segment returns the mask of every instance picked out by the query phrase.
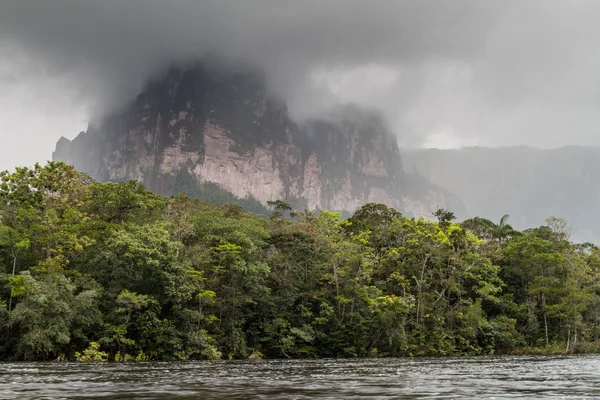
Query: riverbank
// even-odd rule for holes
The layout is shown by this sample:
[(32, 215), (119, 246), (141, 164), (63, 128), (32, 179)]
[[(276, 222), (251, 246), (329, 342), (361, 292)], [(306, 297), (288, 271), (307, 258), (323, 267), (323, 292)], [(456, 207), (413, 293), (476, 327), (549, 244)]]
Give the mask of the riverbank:
[[(54, 163), (0, 174), (0, 359), (46, 361), (60, 359), (166, 361), (247, 359), (251, 357), (305, 359), (350, 358), (377, 356), (435, 356), (519, 353), (553, 354), (596, 351), (600, 334), (600, 249), (592, 244), (570, 243), (565, 221), (550, 217), (543, 226), (516, 232), (505, 216), (497, 223), (479, 217), (457, 223), (451, 210), (435, 210), (435, 221), (410, 218), (382, 204), (366, 203), (347, 219), (334, 211), (295, 211), (284, 201), (271, 202), (268, 217), (247, 213), (237, 204), (208, 204), (181, 194), (170, 198), (150, 192), (137, 182), (95, 182), (64, 164)], [(537, 350), (523, 347), (527, 343), (541, 344), (558, 343)], [(566, 344), (578, 341), (575, 350)]]

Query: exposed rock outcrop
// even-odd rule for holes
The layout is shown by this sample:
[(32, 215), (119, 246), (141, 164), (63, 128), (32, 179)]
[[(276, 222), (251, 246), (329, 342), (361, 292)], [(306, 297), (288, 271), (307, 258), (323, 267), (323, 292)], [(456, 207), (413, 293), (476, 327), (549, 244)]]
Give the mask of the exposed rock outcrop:
[(143, 182), (149, 189), (166, 194), (182, 189), (177, 183), (182, 174), (199, 184), (214, 183), (239, 198), (253, 197), (265, 205), (268, 200), (284, 199), (299, 209), (326, 209), (351, 212), (366, 202), (381, 202), (414, 216), (429, 216), (438, 207), (461, 209), (462, 205), (457, 198), (419, 177), (404, 172), (395, 138), (378, 115), (351, 107), (339, 108), (328, 118), (297, 124), (289, 118), (285, 102), (267, 95), (262, 77), (255, 73), (220, 73), (201, 65), (190, 69), (173, 69), (165, 76), (150, 83), (130, 106), (93, 124), (72, 141), (61, 138), (52, 158), (70, 163), (99, 180), (117, 180), (135, 179)]

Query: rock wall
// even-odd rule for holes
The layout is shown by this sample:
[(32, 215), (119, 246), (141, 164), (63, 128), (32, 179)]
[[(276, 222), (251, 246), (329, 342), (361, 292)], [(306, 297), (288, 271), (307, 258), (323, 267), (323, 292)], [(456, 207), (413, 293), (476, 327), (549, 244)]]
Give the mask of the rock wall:
[(326, 209), (351, 212), (366, 202), (381, 202), (411, 215), (428, 217), (438, 207), (459, 209), (462, 205), (458, 199), (446, 191), (404, 172), (395, 138), (378, 115), (350, 107), (340, 108), (327, 118), (297, 124), (289, 118), (285, 103), (266, 94), (263, 78), (257, 73), (224, 73), (202, 65), (189, 69), (172, 69), (165, 76), (150, 82), (134, 102), (121, 111), (100, 119), (72, 141), (60, 138), (53, 158), (73, 164), (80, 170), (99, 180), (117, 180), (135, 179), (143, 182), (150, 189), (160, 193), (172, 194), (177, 176), (183, 172), (192, 176), (198, 183), (211, 182), (241, 198), (253, 197), (262, 203), (281, 199), (289, 202), (298, 209)]

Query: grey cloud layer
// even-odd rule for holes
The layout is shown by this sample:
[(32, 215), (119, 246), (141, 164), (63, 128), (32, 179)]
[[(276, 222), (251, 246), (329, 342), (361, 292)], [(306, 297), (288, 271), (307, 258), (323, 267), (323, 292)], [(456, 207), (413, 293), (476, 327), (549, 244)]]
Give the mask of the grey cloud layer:
[[(403, 144), (419, 145), (430, 135), (442, 131), (464, 143), (490, 145), (524, 144), (552, 146), (570, 143), (600, 144), (598, 107), (600, 58), (598, 49), (600, 1), (428, 0), (414, 1), (302, 0), (217, 0), (213, 1), (101, 0), (11, 0), (0, 2), (0, 41), (23, 53), (27, 61), (16, 79), (14, 72), (0, 76), (0, 85), (9, 85), (42, 67), (46, 76), (68, 76), (79, 99), (98, 112), (134, 95), (148, 76), (169, 62), (192, 59), (209, 50), (259, 66), (265, 71), (273, 89), (288, 98), (293, 113), (307, 116), (337, 101), (353, 101), (381, 109), (386, 114)], [(374, 91), (371, 82), (379, 70), (390, 71), (390, 78)], [(344, 77), (333, 90), (330, 84), (338, 74)], [(325, 81), (314, 80), (319, 71), (324, 71)], [(362, 68), (368, 71), (364, 74), (352, 72)]]

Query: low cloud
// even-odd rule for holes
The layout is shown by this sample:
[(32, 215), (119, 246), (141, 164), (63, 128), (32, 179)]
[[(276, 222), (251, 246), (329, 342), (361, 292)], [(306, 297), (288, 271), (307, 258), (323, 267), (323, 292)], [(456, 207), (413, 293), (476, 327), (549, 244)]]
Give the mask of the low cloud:
[[(447, 143), (488, 145), (492, 146), (522, 144), (550, 147), (568, 144), (600, 144), (598, 104), (600, 97), (600, 53), (595, 42), (600, 33), (600, 3), (593, 0), (558, 2), (528, 0), (458, 1), (431, 0), (411, 1), (308, 0), (300, 1), (256, 0), (173, 1), (143, 0), (53, 0), (11, 0), (0, 3), (0, 103), (3, 107), (0, 128), (3, 141), (11, 135), (24, 136), (31, 147), (45, 136), (60, 136), (57, 131), (79, 128), (84, 120), (118, 106), (136, 94), (147, 78), (168, 64), (193, 60), (211, 51), (237, 62), (255, 65), (265, 72), (271, 90), (287, 98), (292, 114), (299, 118), (312, 116), (339, 102), (351, 102), (382, 110), (403, 146), (435, 145), (436, 137)], [(34, 120), (26, 121), (26, 114), (36, 113)], [(59, 132), (68, 137), (78, 132)]]

